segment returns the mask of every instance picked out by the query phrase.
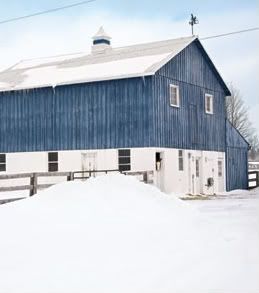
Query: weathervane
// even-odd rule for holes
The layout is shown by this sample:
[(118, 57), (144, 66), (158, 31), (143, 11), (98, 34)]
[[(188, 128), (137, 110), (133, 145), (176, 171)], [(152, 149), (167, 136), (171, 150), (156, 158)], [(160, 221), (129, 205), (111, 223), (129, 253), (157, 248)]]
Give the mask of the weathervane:
[(197, 17), (192, 14), (191, 15), (191, 20), (189, 22), (190, 26), (191, 24), (192, 30), (192, 35), (194, 35), (194, 26), (195, 24), (199, 24), (199, 22), (197, 18)]

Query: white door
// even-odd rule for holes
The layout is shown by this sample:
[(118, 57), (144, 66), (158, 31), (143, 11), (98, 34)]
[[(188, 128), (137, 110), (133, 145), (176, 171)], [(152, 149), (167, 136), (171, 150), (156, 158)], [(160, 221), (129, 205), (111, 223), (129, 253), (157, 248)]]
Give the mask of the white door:
[(95, 152), (91, 152), (87, 153), (88, 152), (81, 154), (82, 162), (82, 168), (83, 176), (86, 177), (91, 176), (95, 176), (95, 172), (92, 172), (97, 170), (97, 153)]

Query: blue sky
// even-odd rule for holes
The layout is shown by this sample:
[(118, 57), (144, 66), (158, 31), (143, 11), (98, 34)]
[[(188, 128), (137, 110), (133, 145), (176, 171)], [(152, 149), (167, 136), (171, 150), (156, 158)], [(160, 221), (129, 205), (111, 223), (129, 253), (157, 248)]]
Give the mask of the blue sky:
[[(89, 52), (91, 43), (91, 37), (101, 24), (113, 38), (113, 46), (129, 45), (134, 43), (160, 40), (190, 35), (190, 29), (188, 22), (191, 12), (198, 16), (200, 24), (196, 26), (196, 32), (200, 37), (217, 34), (259, 26), (259, 5), (257, 0), (250, 1), (230, 0), (207, 1), (203, 0), (191, 1), (174, 1), (170, 0), (150, 1), (127, 0), (123, 1), (115, 0), (98, 0), (90, 4), (50, 14), (8, 24), (0, 25), (0, 70), (23, 59), (82, 51)], [(205, 41), (202, 43), (226, 82), (232, 82), (240, 91), (250, 109), (250, 116), (259, 133), (259, 55), (258, 32)], [(6, 19), (74, 3), (81, 0), (40, 0), (36, 1), (28, 0), (0, 0), (0, 21)]]
[[(170, 17), (175, 20), (185, 18), (191, 11), (198, 14), (202, 14), (206, 13), (213, 14), (223, 9), (226, 11), (235, 12), (235, 10), (246, 9), (252, 9), (256, 8), (257, 2), (256, 0), (252, 1), (231, 0), (225, 1), (221, 0), (215, 1), (208, 1), (202, 0), (190, 1), (154, 0), (156, 1), (144, 0), (141, 1), (137, 0), (126, 1), (112, 0), (99, 0), (94, 3), (69, 10), (61, 13), (68, 15), (81, 13), (87, 10), (108, 10), (115, 11), (123, 16), (133, 15), (135, 17), (151, 17), (155, 15)], [(1, 18), (5, 18), (33, 12), (37, 10), (48, 9), (52, 7), (56, 7), (81, 1), (79, 0), (40, 0), (36, 1), (28, 0), (16, 0), (2, 1), (0, 13)]]

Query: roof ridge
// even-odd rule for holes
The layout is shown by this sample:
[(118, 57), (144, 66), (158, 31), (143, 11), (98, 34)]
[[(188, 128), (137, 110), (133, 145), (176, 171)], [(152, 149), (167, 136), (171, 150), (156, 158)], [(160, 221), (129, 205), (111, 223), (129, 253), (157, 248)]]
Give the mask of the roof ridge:
[[(16, 63), (12, 66), (6, 69), (7, 70), (9, 70), (24, 62), (48, 59), (53, 58), (70, 56), (74, 55), (81, 54), (85, 56), (89, 56), (93, 55), (89, 52), (90, 53), (84, 52), (74, 52), (76, 53), (60, 54), (47, 56), (43, 56), (34, 58), (22, 59)], [(182, 40), (183, 41), (187, 39), (194, 39), (197, 37), (195, 36), (190, 36), (188, 37), (183, 37), (179, 38), (171, 39), (164, 40), (151, 42), (141, 43), (136, 44), (132, 45), (116, 47), (111, 51), (108, 52), (111, 53), (112, 53), (118, 50), (126, 49), (128, 48), (129, 49), (134, 47), (147, 45), (148, 46), (152, 45), (153, 44), (155, 45), (161, 43), (166, 43), (172, 41)], [(148, 48), (144, 48), (140, 50), (136, 50), (138, 51), (142, 51), (149, 50), (152, 49), (149, 47)], [(95, 55), (95, 58), (101, 58), (105, 55), (99, 54), (101, 55)], [(163, 46), (157, 46), (160, 47), (165, 47), (169, 45), (165, 45)]]
[(129, 48), (137, 46), (151, 45), (152, 44), (164, 43), (172, 41), (188, 39), (194, 39), (198, 37), (196, 36), (190, 36), (188, 37), (183, 37), (171, 39), (162, 40), (158, 41), (148, 42), (143, 43), (139, 43), (132, 45), (117, 47), (113, 48), (113, 50), (125, 48)]
[[(36, 57), (34, 58), (22, 59), (16, 63), (12, 66), (8, 68), (7, 69), (7, 70), (17, 66), (18, 65), (23, 63), (24, 62), (40, 60), (48, 59), (52, 58), (63, 57), (69, 56), (82, 54), (83, 56), (84, 52), (77, 52), (75, 53), (61, 54), (46, 56)], [(85, 55), (87, 55), (86, 53)]]

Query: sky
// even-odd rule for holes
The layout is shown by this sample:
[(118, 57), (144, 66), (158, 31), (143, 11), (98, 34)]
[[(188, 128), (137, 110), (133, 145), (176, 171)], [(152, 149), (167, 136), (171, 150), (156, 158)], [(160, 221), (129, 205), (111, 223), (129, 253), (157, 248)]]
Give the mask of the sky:
[[(188, 23), (191, 12), (198, 17), (199, 23), (195, 28), (195, 32), (200, 38), (259, 26), (259, 0), (240, 1), (226, 0), (211, 1), (199, 0), (193, 1), (157, 0), (99, 0), (82, 6), (19, 21), (0, 25), (0, 71), (24, 59), (78, 52), (90, 52), (91, 38), (102, 24), (112, 38), (112, 43), (114, 47), (187, 36), (191, 35), (191, 29)], [(240, 92), (249, 110), (250, 118), (259, 135), (259, 31), (258, 31), (201, 41), (226, 83), (232, 83)], [(81, 0), (39, 0), (35, 1), (29, 0), (0, 0), (0, 20), (21, 16), (39, 11), (79, 2)]]

